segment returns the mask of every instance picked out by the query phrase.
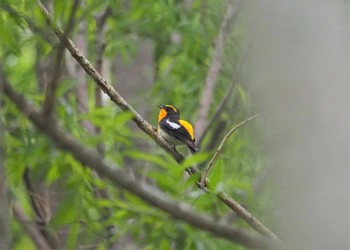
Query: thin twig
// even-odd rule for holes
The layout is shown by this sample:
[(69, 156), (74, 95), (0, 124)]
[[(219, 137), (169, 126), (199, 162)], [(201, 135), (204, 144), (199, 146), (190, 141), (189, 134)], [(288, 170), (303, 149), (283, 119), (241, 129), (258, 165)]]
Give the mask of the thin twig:
[(9, 84), (5, 78), (0, 76), (0, 83), (3, 84), (5, 94), (30, 121), (44, 134), (53, 140), (56, 146), (72, 154), (77, 161), (95, 171), (115, 184), (139, 197), (147, 203), (162, 210), (170, 215), (174, 218), (188, 223), (202, 230), (207, 231), (231, 241), (253, 248), (266, 248), (279, 247), (281, 243), (277, 241), (252, 235), (243, 230), (224, 224), (217, 223), (217, 220), (206, 215), (194, 211), (186, 205), (172, 200), (165, 194), (146, 184), (142, 185), (128, 176), (125, 171), (104, 160), (98, 153), (87, 148), (78, 142), (70, 135), (66, 133), (60, 128), (55, 120), (45, 117), (40, 113), (21, 95), (16, 92)]
[(229, 24), (235, 22), (233, 21), (238, 15), (238, 6), (234, 8), (231, 4), (229, 4), (225, 15), (222, 21), (219, 32), (214, 44), (214, 50), (211, 64), (208, 71), (206, 78), (206, 83), (203, 92), (200, 104), (200, 107), (197, 120), (195, 123), (196, 127), (195, 129), (196, 131), (197, 137), (201, 138), (204, 131), (207, 123), (209, 110), (212, 102), (213, 96), (214, 88), (217, 82), (218, 74), (221, 68), (223, 53), (224, 55), (224, 44), (227, 36), (230, 25)]
[(218, 148), (211, 159), (206, 168), (204, 169), (202, 177), (200, 183), (202, 186), (206, 186), (206, 185), (208, 178), (209, 173), (211, 172), (214, 165), (214, 162), (221, 152), (225, 144), (228, 139), (235, 131), (248, 122), (256, 118), (265, 113), (266, 112), (262, 112), (254, 115), (246, 119), (235, 126), (225, 135)]
[(13, 203), (13, 213), (16, 219), (23, 227), (29, 235), (35, 244), (37, 248), (37, 249), (48, 250), (52, 249), (51, 247), (42, 234), (36, 223), (30, 221), (26, 216), (20, 207), (17, 203)]
[[(47, 116), (51, 115), (54, 108), (55, 102), (55, 93), (58, 86), (59, 80), (61, 74), (62, 68), (62, 63), (64, 56), (65, 44), (62, 42), (60, 42), (57, 48), (55, 61), (54, 61), (52, 78), (49, 84), (47, 84), (45, 92), (45, 98), (43, 102), (42, 111), (43, 114)], [(64, 30), (63, 35), (66, 38), (73, 29), (74, 25), (75, 14), (78, 8), (80, 0), (75, 0), (73, 4), (68, 23), (67, 23), (65, 31)]]

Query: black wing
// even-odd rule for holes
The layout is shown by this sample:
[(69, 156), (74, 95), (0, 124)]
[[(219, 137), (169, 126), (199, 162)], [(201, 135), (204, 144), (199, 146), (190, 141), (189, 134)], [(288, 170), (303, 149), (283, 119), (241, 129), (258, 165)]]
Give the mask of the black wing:
[[(168, 119), (163, 119), (160, 123), (160, 127), (169, 134), (171, 135), (178, 140), (183, 142), (188, 145), (188, 146), (193, 154), (194, 153), (198, 150), (194, 142), (195, 141), (191, 139), (191, 136), (186, 129), (182, 126), (181, 126), (179, 122), (175, 121), (171, 121), (169, 125)], [(173, 126), (170, 124), (174, 124), (174, 126)]]

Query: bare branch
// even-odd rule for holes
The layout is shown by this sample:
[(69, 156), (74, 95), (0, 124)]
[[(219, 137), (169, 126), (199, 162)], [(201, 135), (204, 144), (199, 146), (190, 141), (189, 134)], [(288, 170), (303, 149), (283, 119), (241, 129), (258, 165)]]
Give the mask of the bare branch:
[(249, 221), (249, 225), (251, 225), (255, 230), (263, 235), (270, 237), (275, 240), (278, 240), (278, 237), (271, 231), (258, 220), (242, 206), (233, 199), (223, 192), (220, 192), (215, 195), (234, 211), (235, 211), (237, 215), (246, 221)]
[(231, 135), (239, 128), (249, 121), (254, 119), (265, 113), (259, 113), (246, 119), (235, 126), (225, 135), (218, 148), (211, 159), (203, 173), (200, 183), (203, 187), (207, 181), (209, 173), (211, 172), (214, 165), (214, 162), (221, 152), (226, 142)]
[(35, 244), (38, 249), (47, 250), (48, 250), (52, 249), (40, 231), (36, 223), (35, 222), (31, 222), (26, 216), (21, 209), (18, 204), (14, 203), (13, 206), (13, 213), (16, 219), (23, 227), (27, 232)]
[(62, 131), (62, 130), (53, 119), (42, 115), (21, 95), (15, 92), (4, 77), (1, 77), (0, 82), (3, 84), (4, 92), (23, 114), (25, 114), (28, 118), (40, 131), (48, 136), (60, 148), (70, 153), (82, 164), (87, 166), (112, 182), (137, 196), (149, 204), (162, 210), (172, 216), (173, 218), (181, 220), (201, 229), (212, 233), (218, 236), (243, 245), (253, 248), (265, 248), (278, 247), (280, 243), (269, 239), (265, 239), (260, 236), (254, 236), (242, 230), (226, 225), (218, 223), (216, 219), (211, 218), (205, 215), (195, 212), (185, 204), (181, 204), (172, 200), (158, 190), (146, 184), (141, 185), (132, 179), (123, 171), (105, 160), (96, 152), (86, 148), (69, 135)]
[[(59, 80), (61, 74), (62, 68), (62, 63), (64, 56), (65, 44), (61, 41), (58, 46), (56, 53), (56, 56), (53, 67), (53, 72), (52, 77), (50, 82), (46, 87), (45, 94), (45, 98), (43, 102), (42, 113), (48, 116), (51, 115), (52, 112), (54, 108), (55, 100), (55, 93), (58, 86)], [(72, 30), (74, 25), (75, 14), (78, 8), (80, 0), (75, 0), (73, 4), (68, 23), (67, 23), (65, 31), (63, 34), (64, 37), (67, 37)]]
[(220, 27), (219, 33), (215, 41), (214, 46), (214, 50), (211, 64), (207, 74), (206, 81), (201, 100), (199, 112), (197, 120), (195, 123), (196, 129), (196, 137), (201, 138), (204, 131), (207, 123), (209, 110), (212, 102), (214, 88), (217, 82), (218, 74), (221, 68), (221, 63), (224, 51), (224, 45), (226, 38), (228, 34), (228, 29), (229, 25), (238, 15), (238, 5), (235, 9), (231, 4), (228, 4), (227, 10)]

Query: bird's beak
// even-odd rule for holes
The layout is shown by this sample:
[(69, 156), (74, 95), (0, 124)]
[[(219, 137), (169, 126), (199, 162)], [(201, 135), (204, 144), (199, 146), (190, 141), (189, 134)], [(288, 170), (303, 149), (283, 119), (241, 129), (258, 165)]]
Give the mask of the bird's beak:
[(165, 106), (162, 104), (158, 104), (157, 106), (161, 109), (163, 109)]

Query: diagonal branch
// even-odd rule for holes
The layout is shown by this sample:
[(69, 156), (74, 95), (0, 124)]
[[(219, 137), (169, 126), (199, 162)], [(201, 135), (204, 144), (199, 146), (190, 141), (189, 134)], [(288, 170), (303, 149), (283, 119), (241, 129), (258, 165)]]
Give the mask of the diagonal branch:
[(278, 237), (263, 224), (255, 217), (249, 212), (241, 205), (232, 198), (229, 196), (224, 192), (220, 192), (216, 194), (216, 198), (217, 197), (229, 207), (234, 211), (235, 211), (238, 216), (246, 221), (249, 221), (249, 225), (250, 225), (258, 232), (262, 235), (270, 237), (272, 239), (279, 241)]
[(174, 218), (186, 222), (199, 229), (207, 231), (231, 241), (253, 248), (268, 248), (277, 247), (281, 244), (279, 242), (253, 235), (242, 230), (223, 224), (217, 223), (217, 220), (196, 212), (186, 205), (172, 200), (163, 193), (146, 184), (141, 185), (132, 179), (123, 171), (104, 159), (95, 151), (90, 150), (79, 143), (73, 137), (66, 133), (59, 127), (54, 119), (44, 116), (40, 113), (21, 95), (16, 92), (7, 81), (1, 73), (0, 83), (3, 87), (5, 95), (13, 102), (22, 113), (26, 115), (31, 122), (43, 133), (47, 136), (60, 148), (72, 154), (77, 161), (93, 170), (122, 188), (137, 196), (147, 203), (167, 213)]
[(213, 96), (214, 88), (217, 82), (218, 74), (221, 68), (221, 64), (222, 58), (224, 54), (224, 45), (226, 38), (228, 34), (229, 24), (238, 16), (238, 12), (239, 6), (235, 8), (229, 4), (227, 10), (220, 27), (219, 33), (215, 41), (214, 46), (214, 50), (211, 64), (206, 77), (206, 81), (201, 100), (199, 112), (197, 120), (195, 123), (196, 126), (195, 130), (198, 138), (201, 138), (204, 132), (207, 125), (208, 117), (209, 110), (212, 102)]
[(42, 3), (39, 0), (39, 5), (48, 23), (55, 33), (77, 61), (81, 66), (87, 73), (105, 93), (109, 96), (111, 100), (119, 106), (122, 110), (126, 112), (130, 112), (133, 116), (132, 120), (136, 123), (136, 125), (148, 135), (159, 145), (169, 153), (179, 163), (183, 161), (184, 157), (179, 153), (162, 137), (156, 132), (158, 131), (140, 116), (128, 103), (102, 76), (92, 65), (86, 57), (80, 52), (76, 46), (71, 40), (66, 37), (60, 28), (53, 20), (51, 15)]
[[(96, 83), (111, 99), (114, 102), (125, 112), (130, 112), (133, 116), (132, 120), (136, 123), (136, 125), (148, 135), (160, 146), (174, 158), (177, 162), (181, 163), (185, 158), (175, 150), (163, 137), (159, 135), (156, 129), (152, 126), (137, 113), (129, 104), (97, 71), (87, 59), (79, 50), (71, 40), (64, 36), (60, 28), (52, 19), (51, 15), (43, 5), (39, 3), (40, 7), (48, 23), (53, 30), (60, 39), (65, 45), (72, 55), (87, 73)], [(191, 175), (200, 172), (196, 167), (191, 167), (185, 170)], [(247, 217), (242, 217), (248, 224), (255, 228), (255, 224)], [(234, 202), (229, 205), (225, 202), (225, 204), (231, 209), (235, 206)], [(266, 235), (270, 234), (271, 232), (267, 230)], [(221, 200), (219, 196), (217, 197)]]

